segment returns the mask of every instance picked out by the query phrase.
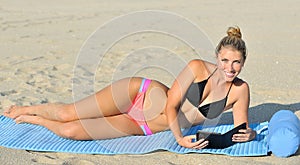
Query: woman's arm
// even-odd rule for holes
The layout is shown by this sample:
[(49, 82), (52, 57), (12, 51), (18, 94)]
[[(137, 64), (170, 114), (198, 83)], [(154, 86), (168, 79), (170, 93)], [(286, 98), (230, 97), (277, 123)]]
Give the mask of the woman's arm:
[(233, 137), (233, 141), (238, 142), (244, 142), (253, 140), (256, 136), (256, 131), (255, 131), (250, 128), (249, 129), (248, 120), (248, 113), (250, 98), (250, 94), (249, 87), (247, 83), (241, 80), (237, 80), (241, 82), (239, 82), (237, 83), (236, 90), (234, 93), (235, 96), (238, 96), (236, 101), (233, 105), (233, 111), (234, 125), (236, 126), (242, 123), (246, 122), (247, 124), (247, 129), (242, 130), (238, 131), (241, 133), (239, 134), (235, 134)]
[[(189, 148), (202, 148), (206, 146), (207, 145), (206, 143), (200, 144), (204, 141), (203, 140), (196, 142), (193, 143), (192, 140), (196, 137), (192, 136), (189, 136), (183, 137), (181, 130), (180, 124), (178, 121), (177, 115), (186, 92), (190, 85), (195, 79), (197, 74), (196, 72), (200, 70), (201, 71), (205, 71), (205, 68), (203, 62), (199, 60), (192, 60), (182, 71), (176, 79), (171, 87), (168, 92), (168, 97), (166, 110), (166, 114), (169, 126), (169, 127), (173, 133), (174, 136), (179, 145)], [(198, 145), (201, 144), (200, 146)]]

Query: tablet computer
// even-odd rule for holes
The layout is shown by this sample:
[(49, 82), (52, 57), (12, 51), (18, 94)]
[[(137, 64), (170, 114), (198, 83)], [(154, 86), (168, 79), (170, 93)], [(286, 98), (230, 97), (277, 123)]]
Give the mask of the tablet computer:
[(197, 141), (201, 139), (204, 139), (209, 141), (209, 143), (207, 147), (204, 148), (214, 148), (219, 149), (226, 148), (236, 143), (232, 141), (232, 136), (237, 133), (241, 129), (246, 129), (246, 123), (244, 123), (234, 128), (223, 134), (220, 133), (208, 132), (200, 130), (198, 130), (196, 135), (197, 139)]

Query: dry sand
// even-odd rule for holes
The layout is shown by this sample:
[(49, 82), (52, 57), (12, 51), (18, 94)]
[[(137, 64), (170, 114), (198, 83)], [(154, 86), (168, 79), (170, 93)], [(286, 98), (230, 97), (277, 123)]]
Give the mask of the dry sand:
[[(249, 51), (249, 55), (241, 77), (250, 84), (251, 91), (250, 122), (258, 122), (267, 121), (278, 109), (289, 109), (295, 112), (300, 109), (300, 71), (298, 67), (300, 59), (299, 53), (300, 23), (300, 1), (290, 0), (243, 1), (233, 0), (228, 2), (220, 1), (153, 1), (149, 2), (136, 0), (118, 2), (113, 0), (102, 2), (94, 0), (60, 1), (31, 0), (21, 1), (12, 1), (0, 0), (0, 92), (0, 112), (12, 104), (27, 105), (51, 102), (72, 102), (72, 82), (73, 70), (80, 48), (88, 38), (97, 28), (119, 16), (137, 11), (148, 10), (159, 10), (175, 13), (189, 20), (204, 31), (214, 46), (223, 37), (228, 26), (237, 25), (241, 27)], [(1, 164), (132, 164), (136, 163), (151, 164), (300, 164), (300, 152), (289, 158), (278, 158), (274, 156), (256, 157), (233, 157), (222, 155), (200, 154), (188, 154), (184, 155), (161, 151), (143, 155), (116, 155), (112, 156), (58, 153), (31, 152), (0, 147), (0, 158)], [(95, 77), (95, 90), (99, 89), (111, 81), (117, 66), (122, 71), (126, 70), (125, 66), (130, 68), (139, 61), (148, 61), (147, 57), (158, 55), (164, 57), (163, 53), (168, 54), (164, 49), (141, 49), (146, 47), (155, 45), (172, 51), (176, 56), (186, 60), (195, 58), (193, 50), (188, 46), (168, 35), (143, 32), (145, 33), (129, 36), (119, 41), (110, 49), (97, 70)], [(168, 72), (153, 68), (141, 70), (134, 74), (157, 79), (169, 85), (173, 77)], [(130, 52), (144, 53), (146, 55), (130, 60), (124, 60)], [(222, 123), (231, 122), (230, 112), (223, 115)], [(173, 60), (156, 58), (158, 63), (162, 61), (171, 62)], [(106, 37), (100, 41), (105, 41)]]

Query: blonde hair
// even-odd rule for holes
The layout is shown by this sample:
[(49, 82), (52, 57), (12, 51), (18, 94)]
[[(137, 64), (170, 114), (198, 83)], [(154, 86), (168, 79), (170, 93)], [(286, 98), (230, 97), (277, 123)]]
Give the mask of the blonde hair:
[(222, 47), (230, 47), (240, 52), (245, 60), (246, 60), (247, 52), (246, 45), (244, 41), (242, 39), (242, 35), (239, 27), (235, 26), (237, 27), (229, 27), (227, 31), (227, 36), (224, 37), (219, 43), (216, 48), (216, 53), (217, 55), (220, 51)]

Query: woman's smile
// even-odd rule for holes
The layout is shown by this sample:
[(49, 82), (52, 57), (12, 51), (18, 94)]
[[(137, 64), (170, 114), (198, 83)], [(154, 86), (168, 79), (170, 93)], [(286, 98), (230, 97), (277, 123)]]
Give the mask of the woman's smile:
[(235, 72), (229, 72), (225, 71), (225, 74), (227, 78), (231, 78), (230, 79), (235, 77)]

